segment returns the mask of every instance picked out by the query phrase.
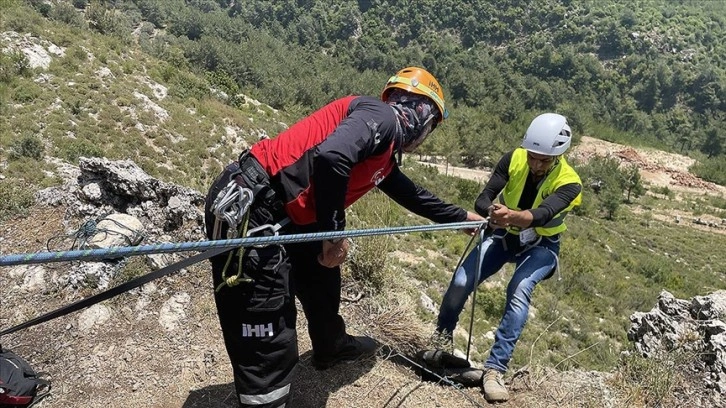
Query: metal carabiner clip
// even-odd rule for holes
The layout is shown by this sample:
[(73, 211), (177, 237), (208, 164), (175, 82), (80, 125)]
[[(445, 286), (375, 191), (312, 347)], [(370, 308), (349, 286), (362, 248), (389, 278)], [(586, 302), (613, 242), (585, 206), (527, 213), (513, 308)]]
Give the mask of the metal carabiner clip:
[[(262, 231), (268, 230), (272, 232), (273, 236), (278, 236), (280, 230), (290, 222), (290, 219), (287, 217), (275, 224), (264, 224), (248, 230), (246, 237), (250, 237), (259, 232)], [(263, 245), (252, 245), (259, 248), (266, 246), (270, 244), (265, 244)]]
[(254, 199), (254, 195), (251, 189), (241, 186), (233, 179), (218, 194), (212, 206), (212, 211), (215, 216), (215, 221), (213, 235), (215, 240), (221, 238), (221, 222), (224, 221), (228, 224), (229, 231), (236, 231), (243, 220), (245, 215), (249, 210)]

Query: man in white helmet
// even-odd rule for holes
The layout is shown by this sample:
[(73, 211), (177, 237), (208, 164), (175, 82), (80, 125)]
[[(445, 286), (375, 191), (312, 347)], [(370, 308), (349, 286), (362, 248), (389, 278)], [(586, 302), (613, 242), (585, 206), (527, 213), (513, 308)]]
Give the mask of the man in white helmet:
[(561, 234), (566, 228), (563, 219), (581, 200), (582, 183), (578, 175), (562, 156), (571, 144), (571, 130), (564, 115), (546, 113), (534, 118), (525, 134), (521, 146), (503, 156), (498, 163), (490, 179), (476, 201), (475, 208), (478, 213), (490, 217), (489, 225), (494, 231), (480, 245), (471, 252), (454, 275), (442, 302), (436, 330), (446, 336), (451, 336), (468, 297), (479, 284), (502, 268), (505, 263), (515, 263), (516, 267), (507, 288), (506, 305), (489, 357), (484, 366), (483, 390), (485, 398), (491, 402), (507, 401), (509, 396), (503, 381), (503, 375), (513, 354), (514, 348), (526, 322), (531, 296), (537, 284), (553, 275), (557, 268)]

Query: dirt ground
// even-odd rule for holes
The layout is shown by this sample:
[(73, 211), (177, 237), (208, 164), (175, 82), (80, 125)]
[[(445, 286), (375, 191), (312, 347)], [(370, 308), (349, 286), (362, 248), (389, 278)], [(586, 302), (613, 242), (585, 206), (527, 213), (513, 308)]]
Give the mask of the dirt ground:
[(618, 158), (625, 165), (637, 165), (644, 181), (652, 186), (667, 187), (675, 191), (696, 195), (702, 194), (721, 195), (726, 194), (726, 188), (699, 178), (689, 172), (689, 167), (693, 165), (695, 160), (687, 156), (645, 148), (636, 148), (589, 137), (584, 135), (578, 145), (574, 147), (567, 156), (573, 160), (586, 161), (593, 156), (609, 156)]

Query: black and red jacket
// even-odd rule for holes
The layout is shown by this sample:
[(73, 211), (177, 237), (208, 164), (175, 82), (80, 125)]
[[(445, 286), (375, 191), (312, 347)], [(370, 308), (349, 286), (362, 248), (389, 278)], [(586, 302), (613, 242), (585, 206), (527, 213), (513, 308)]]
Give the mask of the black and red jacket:
[(416, 185), (400, 171), (395, 159), (398, 144), (402, 139), (394, 110), (387, 104), (376, 98), (364, 96), (348, 96), (334, 101), (296, 123), (273, 139), (266, 139), (253, 145), (250, 152), (261, 164), (273, 181), (280, 184), (287, 214), (295, 224), (305, 225), (317, 222), (321, 231), (341, 230), (345, 228), (345, 209), (376, 186), (398, 203), (413, 212), (436, 222), (458, 222), (466, 219), (466, 211), (457, 206), (445, 203), (426, 190)]

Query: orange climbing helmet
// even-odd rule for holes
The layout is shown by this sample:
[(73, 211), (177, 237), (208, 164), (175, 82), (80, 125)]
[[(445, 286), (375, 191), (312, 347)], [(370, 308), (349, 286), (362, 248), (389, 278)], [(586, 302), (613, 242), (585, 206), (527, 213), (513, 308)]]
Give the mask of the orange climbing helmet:
[(388, 98), (391, 92), (395, 89), (401, 89), (416, 94), (422, 95), (431, 99), (436, 105), (439, 111), (439, 123), (447, 118), (449, 113), (445, 106), (445, 101), (442, 87), (433, 75), (423, 68), (415, 67), (407, 67), (399, 71), (388, 80), (382, 92), (381, 99), (388, 103)]

